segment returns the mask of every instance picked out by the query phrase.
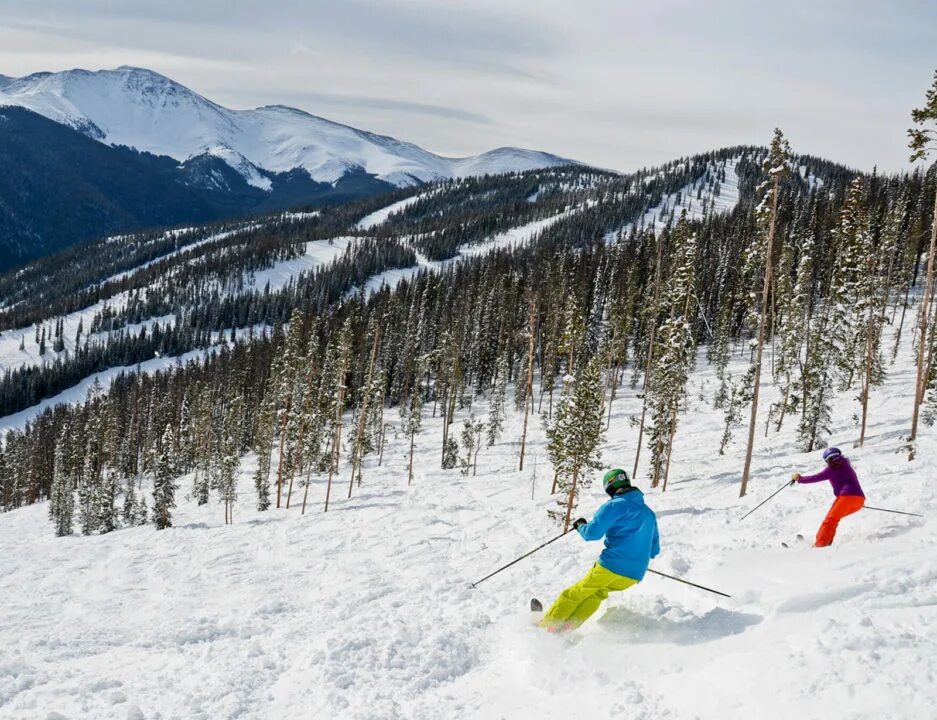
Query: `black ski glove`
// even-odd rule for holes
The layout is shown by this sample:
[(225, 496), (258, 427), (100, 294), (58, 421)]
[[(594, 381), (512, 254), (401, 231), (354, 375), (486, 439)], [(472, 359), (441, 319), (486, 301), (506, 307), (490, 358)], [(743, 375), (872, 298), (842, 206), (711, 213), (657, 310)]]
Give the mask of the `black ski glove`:
[(583, 518), (577, 518), (579, 519), (575, 520), (572, 526), (573, 529), (577, 531), (580, 526), (587, 524), (587, 520)]

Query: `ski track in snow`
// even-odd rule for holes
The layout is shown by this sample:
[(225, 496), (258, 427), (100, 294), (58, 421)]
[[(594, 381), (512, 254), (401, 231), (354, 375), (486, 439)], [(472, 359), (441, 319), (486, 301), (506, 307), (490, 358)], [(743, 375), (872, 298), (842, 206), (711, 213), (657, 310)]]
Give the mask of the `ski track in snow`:
[[(125, 307), (131, 294), (125, 291), (63, 317), (64, 350), (57, 352), (52, 350), (52, 337), (47, 337), (45, 356), (39, 354), (39, 347), (35, 340), (36, 324), (0, 333), (0, 371), (53, 363), (58, 356), (74, 352), (77, 329), (81, 323), (86, 335), (95, 315), (106, 307), (119, 311)], [(458, 256), (442, 261), (431, 261), (418, 253), (418, 265), (390, 270), (371, 277), (364, 285), (365, 294), (370, 295), (386, 285), (392, 287), (424, 270), (438, 271), (464, 257), (481, 255), (498, 249), (526, 245), (538, 232), (578, 210), (572, 209), (544, 219), (513, 228), (482, 243), (460, 247)], [(303, 254), (294, 259), (276, 262), (269, 268), (244, 274), (243, 288), (236, 292), (263, 291), (267, 286), (272, 293), (281, 290), (300, 276), (337, 259), (360, 238), (354, 235), (306, 242)], [(82, 384), (0, 420), (0, 432), (22, 425), (51, 403), (60, 405), (64, 398), (84, 399), (86, 387), (84, 380)], [(188, 245), (153, 261), (161, 260), (206, 243), (248, 231), (252, 226), (224, 232)], [(174, 315), (151, 318), (125, 326), (122, 330), (138, 333), (143, 329), (174, 322)], [(417, 198), (409, 198), (372, 213), (373, 227), (383, 221), (402, 203), (414, 202)], [(318, 213), (283, 214), (284, 219), (304, 219)], [(93, 340), (103, 341), (112, 331), (102, 330), (92, 335)], [(113, 377), (122, 367), (98, 373), (101, 377)], [(48, 333), (54, 329), (54, 321), (42, 322)], [(110, 280), (134, 273), (137, 269), (113, 276)], [(190, 228), (166, 232), (187, 234)], [(349, 297), (362, 290), (357, 288), (347, 292)], [(76, 394), (70, 392), (79, 387), (84, 389)], [(89, 384), (93, 377), (85, 379)]]
[[(395, 288), (400, 282), (410, 279), (423, 271), (438, 272), (466, 258), (480, 256), (500, 249), (520, 247), (527, 244), (540, 232), (559, 221), (579, 211), (578, 207), (549, 217), (507, 230), (480, 243), (459, 246), (456, 256), (439, 261), (429, 259), (417, 252), (417, 264), (404, 268), (395, 268), (378, 274), (369, 278), (363, 287), (365, 295), (369, 296), (383, 287)], [(349, 291), (345, 297), (350, 297), (362, 291), (360, 286)]]
[[(231, 330), (226, 328), (220, 335), (224, 338), (211, 348), (193, 350), (178, 356), (161, 356), (133, 365), (112, 367), (85, 377), (77, 384), (59, 393), (21, 411), (0, 418), (0, 445), (2, 445), (6, 432), (12, 429), (22, 429), (25, 424), (41, 414), (46, 410), (64, 404), (75, 404), (84, 402), (96, 379), (105, 391), (109, 388), (113, 380), (123, 373), (128, 374), (133, 373), (148, 374), (167, 369), (178, 363), (185, 364), (192, 359), (199, 358), (215, 351), (221, 343), (229, 342)], [(269, 326), (257, 325), (252, 328), (242, 328), (235, 331), (236, 336), (242, 340), (247, 339), (253, 331), (255, 338), (270, 330)], [(129, 326), (136, 332), (144, 325), (151, 325), (149, 321)], [(173, 315), (163, 319), (174, 319)]]
[[(663, 553), (651, 566), (730, 593), (728, 600), (655, 576), (610, 599), (570, 643), (532, 628), (527, 600), (534, 595), (549, 603), (561, 589), (583, 575), (600, 551), (600, 545), (566, 537), (472, 590), (467, 585), (557, 534), (546, 513), (551, 475), (540, 416), (533, 418), (525, 471), (516, 472), (520, 418), (511, 412), (502, 440), (481, 452), (477, 478), (438, 469), (441, 424), (427, 415), (418, 438), (413, 485), (406, 486), (406, 438), (390, 435), (383, 468), (368, 458), (362, 486), (346, 499), (348, 465), (343, 458), (328, 514), (322, 512), (325, 478), (313, 478), (306, 515), (300, 515), (295, 487), (290, 510), (254, 511), (251, 457), (243, 464), (233, 526), (224, 526), (221, 503), (199, 507), (184, 498), (192, 479), (182, 478), (171, 531), (139, 526), (103, 536), (54, 538), (44, 503), (0, 515), (0, 630), (0, 714), (5, 720), (167, 718), (194, 720), (297, 718), (368, 720), (635, 718), (908, 720), (930, 717), (937, 702), (937, 533), (932, 522), (866, 510), (843, 520), (834, 546), (819, 551), (806, 542), (779, 547), (799, 533), (812, 538), (832, 499), (826, 484), (787, 489), (742, 523), (738, 519), (797, 471), (819, 470), (819, 454), (796, 451), (793, 419), (779, 434), (762, 435), (767, 411), (779, 390), (765, 383), (749, 497), (737, 499), (745, 428), (723, 458), (717, 455), (722, 415), (707, 404), (717, 384), (701, 353), (700, 369), (690, 378), (688, 413), (680, 417), (668, 492), (644, 489), (659, 517)], [(906, 343), (884, 386), (873, 391), (868, 444), (853, 450), (855, 401), (845, 392), (833, 410), (834, 439), (854, 460), (870, 504), (922, 513), (937, 513), (937, 491), (930, 476), (937, 457), (934, 430), (925, 428), (914, 464), (893, 453), (907, 427), (913, 356)], [(603, 462), (631, 467), (636, 435), (628, 420), (640, 412), (640, 397), (626, 383), (615, 402)], [(578, 514), (589, 516), (605, 498), (597, 482), (583, 494)], [(636, 484), (645, 484), (646, 450)], [(732, 371), (742, 372), (744, 360), (736, 353)], [(473, 411), (483, 417), (488, 405), (479, 399)]]
[[(738, 159), (734, 158), (725, 162), (725, 180), (720, 181), (718, 195), (711, 191), (708, 186), (709, 178), (723, 165), (711, 166), (703, 178), (702, 197), (697, 197), (699, 182), (689, 184), (677, 192), (665, 195), (659, 204), (649, 209), (635, 222), (625, 224), (620, 231), (624, 236), (634, 227), (652, 229), (658, 233), (664, 229), (671, 215), (678, 220), (682, 211), (686, 209), (689, 220), (697, 220), (709, 215), (731, 212), (740, 200), (739, 180), (736, 170)], [(608, 233), (605, 237), (606, 242), (612, 242), (618, 236), (618, 231)]]
[(355, 228), (359, 230), (370, 230), (387, 221), (391, 214), (398, 212), (428, 197), (434, 193), (430, 192), (415, 195), (404, 199), (386, 206), (364, 217), (356, 224)]

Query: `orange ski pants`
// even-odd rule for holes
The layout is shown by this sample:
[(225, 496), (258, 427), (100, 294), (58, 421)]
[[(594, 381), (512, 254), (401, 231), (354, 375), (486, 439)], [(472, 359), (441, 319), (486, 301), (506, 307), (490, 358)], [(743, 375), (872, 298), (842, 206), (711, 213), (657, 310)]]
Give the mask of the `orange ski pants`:
[(815, 547), (825, 547), (832, 544), (840, 520), (849, 515), (857, 512), (864, 506), (865, 498), (861, 496), (841, 496), (836, 498), (827, 515), (817, 533)]

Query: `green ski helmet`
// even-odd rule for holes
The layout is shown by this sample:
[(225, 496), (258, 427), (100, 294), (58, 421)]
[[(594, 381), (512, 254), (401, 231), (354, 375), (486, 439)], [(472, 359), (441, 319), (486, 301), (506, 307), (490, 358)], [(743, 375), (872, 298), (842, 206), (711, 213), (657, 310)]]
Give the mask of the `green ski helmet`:
[(605, 473), (603, 480), (603, 487), (608, 495), (613, 496), (621, 489), (631, 487), (630, 478), (627, 472), (620, 468), (614, 468)]

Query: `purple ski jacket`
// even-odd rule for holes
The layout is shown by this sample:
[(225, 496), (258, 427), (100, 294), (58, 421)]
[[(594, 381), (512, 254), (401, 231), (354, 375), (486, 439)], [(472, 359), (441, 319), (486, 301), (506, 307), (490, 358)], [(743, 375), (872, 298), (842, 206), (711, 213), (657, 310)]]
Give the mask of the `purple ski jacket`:
[(827, 480), (831, 483), (835, 497), (848, 496), (856, 496), (865, 497), (857, 478), (857, 476), (848, 459), (844, 458), (836, 465), (828, 465), (821, 471), (813, 475), (801, 475), (798, 481), (800, 483), (814, 483)]

